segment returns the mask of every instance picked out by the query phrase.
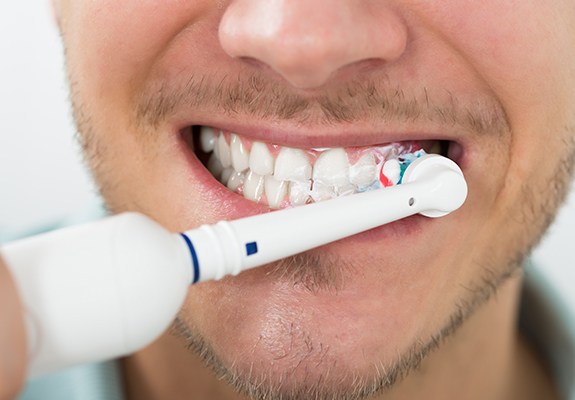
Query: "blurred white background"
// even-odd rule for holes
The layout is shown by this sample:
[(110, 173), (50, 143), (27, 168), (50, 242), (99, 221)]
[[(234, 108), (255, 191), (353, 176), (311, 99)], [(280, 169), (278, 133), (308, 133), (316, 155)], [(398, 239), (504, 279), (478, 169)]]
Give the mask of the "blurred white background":
[(15, 2), (0, 2), (0, 214), (0, 239), (9, 232), (16, 233), (37, 226), (53, 222), (93, 201), (94, 191), (81, 163), (80, 152), (75, 141), (67, 99), (62, 50), (48, 0), (26, 0)]
[[(0, 2), (0, 219), (0, 238), (59, 220), (82, 210), (95, 201), (95, 192), (82, 164), (74, 134), (67, 98), (62, 52), (55, 26), (53, 22), (48, 0), (23, 0), (14, 2)], [(573, 257), (575, 225), (575, 191), (572, 191), (570, 198), (542, 245), (533, 256), (555, 282), (559, 290), (572, 298), (575, 305), (575, 262)]]

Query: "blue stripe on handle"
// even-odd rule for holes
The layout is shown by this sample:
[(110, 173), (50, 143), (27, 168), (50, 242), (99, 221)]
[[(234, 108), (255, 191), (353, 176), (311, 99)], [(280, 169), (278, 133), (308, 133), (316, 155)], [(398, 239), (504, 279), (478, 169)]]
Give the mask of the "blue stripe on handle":
[(246, 246), (246, 252), (247, 256), (250, 256), (258, 253), (258, 247), (257, 242), (249, 242), (251, 243), (246, 243), (245, 248)]
[(196, 252), (194, 247), (191, 241), (188, 236), (183, 233), (180, 233), (181, 237), (182, 236), (186, 243), (190, 251), (193, 263), (194, 277), (192, 283), (193, 284), (197, 283), (199, 281), (200, 277), (200, 273), (199, 264)]

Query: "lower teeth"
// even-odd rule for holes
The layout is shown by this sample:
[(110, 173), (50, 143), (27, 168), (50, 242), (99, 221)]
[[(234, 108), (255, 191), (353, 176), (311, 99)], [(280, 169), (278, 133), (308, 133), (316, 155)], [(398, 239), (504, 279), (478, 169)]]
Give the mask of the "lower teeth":
[[(214, 149), (199, 155), (202, 160), (214, 177), (231, 190), (252, 201), (268, 205), (272, 208), (282, 208), (301, 205), (399, 184), (404, 170), (414, 160), (427, 153), (414, 142), (394, 143), (378, 147), (348, 149), (334, 148), (324, 148), (305, 151), (297, 149), (282, 148), (278, 157), (272, 158), (273, 166), (267, 166), (271, 157), (267, 156), (264, 164), (250, 158), (249, 151), (238, 136), (229, 137), (221, 132), (217, 133), (208, 131), (195, 140), (195, 148)], [(253, 147), (259, 147), (257, 153), (263, 155), (262, 146), (268, 146), (260, 142), (254, 142)], [(261, 175), (254, 172), (251, 166), (266, 172), (275, 171), (271, 174)], [(226, 166), (222, 165), (222, 155)], [(234, 149), (229, 145), (233, 141)], [(243, 169), (239, 171), (234, 168)]]

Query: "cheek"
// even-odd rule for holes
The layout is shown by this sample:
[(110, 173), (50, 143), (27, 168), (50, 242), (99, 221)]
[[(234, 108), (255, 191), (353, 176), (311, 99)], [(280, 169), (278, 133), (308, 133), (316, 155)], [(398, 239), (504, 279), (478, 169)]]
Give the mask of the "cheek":
[(575, 112), (575, 55), (574, 36), (575, 2), (562, 0), (547, 2), (515, 2), (446, 0), (435, 8), (441, 12), (426, 15), (428, 22), (441, 27), (453, 46), (463, 55), (468, 65), (473, 66), (478, 78), (486, 83), (505, 109), (511, 130), (511, 142), (508, 147), (508, 154), (502, 154), (501, 162), (494, 158), (496, 175), (502, 178), (499, 193), (485, 192), (496, 197), (496, 206), (490, 217), (497, 229), (487, 233), (504, 238), (520, 237), (524, 242), (521, 247), (525, 248), (546, 222), (547, 216), (555, 211), (562, 189), (557, 190), (557, 186), (564, 187), (569, 178), (558, 173), (571, 150), (567, 143), (572, 143)]
[(573, 92), (575, 53), (575, 47), (572, 43), (575, 36), (575, 2), (564, 0), (549, 2), (503, 2), (492, 0), (478, 2), (470, 0), (445, 0), (421, 17), (428, 25), (439, 27), (451, 46), (463, 57), (462, 61), (475, 71), (476, 77), (487, 85), (504, 106), (510, 119), (521, 113), (522, 120), (534, 118), (534, 123), (541, 119), (539, 114), (546, 110), (546, 115), (562, 112), (555, 107)]
[(82, 86), (77, 88), (94, 102), (101, 98), (128, 101), (126, 99), (133, 90), (126, 90), (136, 85), (143, 77), (151, 66), (151, 62), (165, 41), (169, 38), (172, 21), (159, 17), (160, 24), (145, 24), (144, 21), (151, 21), (150, 14), (153, 11), (148, 2), (144, 2), (147, 6), (136, 7), (136, 2), (123, 2), (121, 7), (114, 7), (112, 2), (103, 1), (80, 4), (71, 8), (64, 30), (67, 51), (70, 62), (69, 66), (72, 77), (77, 77)]
[[(65, 45), (76, 119), (88, 148), (96, 177), (101, 185), (103, 194), (112, 210), (136, 209), (141, 211), (154, 210), (160, 220), (177, 221), (180, 217), (195, 213), (190, 204), (198, 204), (198, 195), (188, 189), (192, 184), (187, 177), (179, 172), (188, 166), (174, 165), (182, 159), (175, 156), (177, 140), (173, 138), (165, 139), (172, 132), (156, 132), (162, 140), (145, 139), (145, 132), (134, 124), (135, 103), (134, 99), (159, 56), (175, 35), (184, 30), (212, 5), (210, 1), (123, 1), (119, 7), (116, 1), (80, 2), (61, 0), (62, 32)], [(177, 193), (187, 193), (185, 198), (177, 200), (170, 195)], [(180, 160), (168, 165), (159, 161), (167, 159)], [(145, 199), (143, 204), (133, 204), (134, 199)], [(164, 207), (170, 201), (170, 210)]]
[[(102, 139), (107, 141), (105, 153), (100, 154), (97, 163), (101, 168), (95, 168), (96, 177), (108, 207), (112, 212), (137, 211), (146, 214), (161, 222), (169, 229), (176, 231), (193, 228), (182, 221), (197, 221), (198, 225), (213, 219), (209, 208), (198, 206), (205, 203), (202, 193), (194, 189), (198, 184), (189, 174), (189, 166), (180, 153), (179, 147), (171, 141), (159, 140), (152, 144), (136, 139), (140, 135), (135, 132), (123, 132), (123, 134), (102, 135)], [(155, 152), (151, 155), (146, 146), (152, 146)], [(167, 136), (170, 132), (161, 132)]]
[(112, 99), (119, 104), (129, 107), (134, 97), (154, 66), (154, 62), (158, 59), (171, 40), (206, 12), (211, 2), (207, 0), (201, 1), (183, 2), (174, 0), (154, 1), (150, 0), (144, 1), (129, 0), (121, 2), (121, 7), (116, 1), (105, 0), (94, 2), (68, 2), (62, 6), (63, 14), (63, 32), (70, 72), (75, 84), (81, 85), (75, 89), (81, 92), (93, 102), (97, 102), (101, 99)]

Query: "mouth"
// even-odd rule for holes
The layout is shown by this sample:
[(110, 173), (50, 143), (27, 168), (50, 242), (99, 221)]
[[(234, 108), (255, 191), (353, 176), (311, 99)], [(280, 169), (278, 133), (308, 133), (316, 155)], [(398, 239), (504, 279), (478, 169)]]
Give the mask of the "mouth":
[(187, 146), (215, 179), (232, 192), (252, 202), (274, 209), (293, 207), (384, 187), (393, 186), (401, 183), (402, 173), (412, 160), (424, 154), (440, 154), (457, 162), (462, 156), (462, 146), (457, 142), (443, 139), (431, 140), (412, 140), (378, 144), (370, 146), (352, 147), (297, 148), (259, 141), (214, 127), (194, 125), (181, 131), (182, 137)]

